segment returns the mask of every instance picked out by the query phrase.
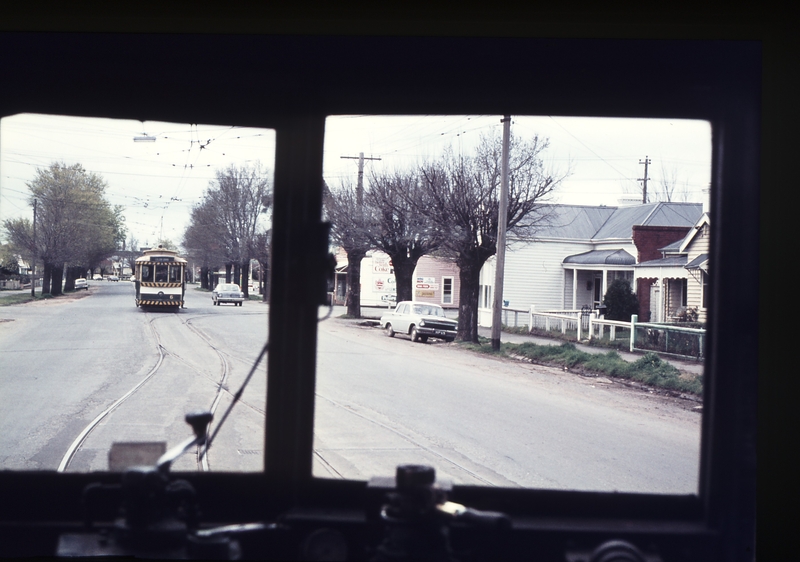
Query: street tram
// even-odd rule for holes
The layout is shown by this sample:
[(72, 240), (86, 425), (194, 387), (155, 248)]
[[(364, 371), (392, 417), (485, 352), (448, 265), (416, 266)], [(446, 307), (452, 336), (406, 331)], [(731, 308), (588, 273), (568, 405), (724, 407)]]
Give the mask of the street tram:
[(172, 307), (176, 309), (184, 306), (185, 284), (185, 269), (188, 261), (179, 256), (177, 252), (165, 249), (160, 244), (158, 248), (144, 251), (142, 256), (136, 259), (134, 272), (136, 293), (135, 300), (137, 307)]

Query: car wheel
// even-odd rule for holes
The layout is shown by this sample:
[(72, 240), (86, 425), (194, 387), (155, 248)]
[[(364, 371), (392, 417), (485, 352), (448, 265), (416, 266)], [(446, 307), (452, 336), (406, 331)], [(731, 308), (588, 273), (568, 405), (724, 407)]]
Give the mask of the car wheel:
[(411, 340), (412, 342), (416, 342), (420, 341), (420, 337), (417, 331), (416, 325), (415, 327), (412, 327), (410, 334)]
[(387, 323), (385, 327), (385, 334), (389, 337), (394, 337), (395, 333), (395, 332), (392, 327), (391, 323)]

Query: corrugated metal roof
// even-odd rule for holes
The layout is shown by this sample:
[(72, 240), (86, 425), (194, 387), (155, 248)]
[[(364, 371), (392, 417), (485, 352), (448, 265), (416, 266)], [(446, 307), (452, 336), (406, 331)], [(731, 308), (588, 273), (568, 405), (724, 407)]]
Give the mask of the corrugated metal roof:
[(687, 264), (685, 265), (686, 269), (695, 269), (702, 268), (701, 266), (708, 261), (708, 254), (700, 254), (700, 255)]
[(642, 262), (636, 265), (636, 267), (667, 267), (676, 266), (681, 267), (685, 266), (688, 258), (684, 255), (679, 256), (673, 256)]
[(702, 215), (702, 203), (671, 203), (662, 202), (655, 205), (657, 206), (642, 225), (661, 226), (693, 226)]
[(659, 249), (660, 252), (664, 252), (671, 253), (678, 252), (684, 240), (683, 238), (678, 240)]
[(693, 226), (702, 214), (702, 203), (670, 203), (660, 202), (622, 207), (567, 205), (542, 205), (541, 209), (545, 217), (541, 225), (536, 232), (534, 238), (554, 238), (579, 240), (628, 239), (632, 238), (632, 226), (637, 225), (662, 226)]
[(536, 231), (535, 238), (551, 238), (585, 240), (591, 239), (604, 223), (615, 211), (617, 207), (568, 205), (543, 205), (542, 210), (544, 217), (541, 227)]
[(569, 256), (563, 260), (563, 263), (579, 264), (586, 265), (631, 265), (635, 264), (635, 258), (625, 250), (620, 249), (618, 250), (595, 250)]
[(632, 238), (632, 229), (633, 225), (642, 225), (657, 204), (645, 204), (633, 206), (617, 208), (613, 214), (593, 236), (594, 239), (609, 239)]

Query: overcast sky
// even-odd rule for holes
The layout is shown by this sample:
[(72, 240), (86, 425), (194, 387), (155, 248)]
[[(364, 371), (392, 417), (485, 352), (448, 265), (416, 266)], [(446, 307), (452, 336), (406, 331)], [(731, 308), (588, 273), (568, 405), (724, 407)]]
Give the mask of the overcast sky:
[[(20, 216), (32, 217), (27, 182), (33, 180), (36, 168), (46, 168), (51, 162), (80, 163), (84, 168), (103, 177), (108, 184), (107, 197), (111, 205), (123, 205), (127, 227), (142, 246), (155, 244), (160, 237), (180, 243), (193, 205), (199, 202), (217, 170), (260, 162), (271, 171), (274, 166), (274, 134), (271, 130), (184, 124), (22, 114), (0, 119), (0, 220)], [(553, 202), (593, 205), (616, 205), (620, 197), (641, 188), (645, 156), (651, 161), (648, 173), (651, 191), (662, 178), (662, 169), (675, 176), (680, 186), (687, 186), (690, 201), (702, 202), (703, 190), (710, 184), (711, 130), (707, 122), (672, 120), (596, 119), (550, 116), (526, 117), (512, 116), (512, 133), (522, 137), (548, 137), (550, 145), (544, 154), (546, 164), (557, 171), (573, 170), (558, 191)], [(327, 119), (323, 176), (331, 186), (356, 179), (359, 161), (342, 156), (381, 158), (365, 161), (366, 177), (370, 171), (406, 169), (441, 154), (446, 145), (467, 156), (483, 134), (502, 135), (501, 116), (417, 116), (407, 117), (341, 116)], [(134, 137), (146, 134), (157, 137), (155, 142), (134, 142)]]

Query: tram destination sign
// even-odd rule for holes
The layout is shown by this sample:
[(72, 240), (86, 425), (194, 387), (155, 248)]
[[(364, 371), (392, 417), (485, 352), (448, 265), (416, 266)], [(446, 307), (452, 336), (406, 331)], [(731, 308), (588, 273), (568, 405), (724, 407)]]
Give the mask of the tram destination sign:
[(151, 257), (151, 262), (172, 262), (174, 261), (174, 257), (172, 256), (155, 256)]

